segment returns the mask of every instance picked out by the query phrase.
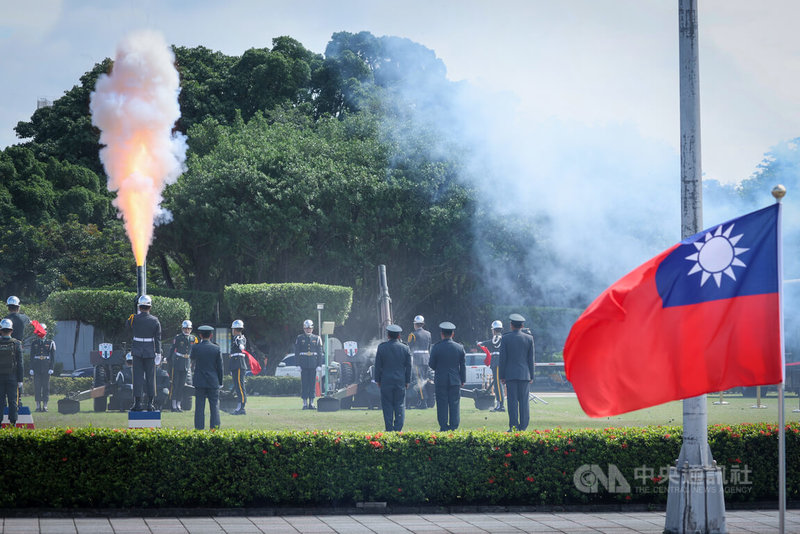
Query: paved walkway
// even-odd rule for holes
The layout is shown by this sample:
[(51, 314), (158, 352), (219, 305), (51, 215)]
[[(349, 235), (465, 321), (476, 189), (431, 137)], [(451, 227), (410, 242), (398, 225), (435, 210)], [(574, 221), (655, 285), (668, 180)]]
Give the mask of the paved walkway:
[[(10, 534), (98, 534), (103, 533), (126, 534), (212, 534), (279, 533), (426, 533), (514, 533), (518, 532), (613, 533), (662, 533), (666, 515), (662, 512), (633, 512), (555, 513), (492, 513), (356, 515), (236, 516), (86, 518), (8, 517), (1, 520), (2, 532)], [(729, 511), (725, 514), (729, 533), (777, 533), (778, 511)], [(800, 510), (788, 510), (786, 516), (786, 532), (800, 533)]]

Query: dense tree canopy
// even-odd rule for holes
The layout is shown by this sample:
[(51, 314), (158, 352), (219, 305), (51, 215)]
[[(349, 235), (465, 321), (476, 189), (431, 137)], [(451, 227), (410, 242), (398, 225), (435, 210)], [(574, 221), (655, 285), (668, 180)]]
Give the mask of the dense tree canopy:
[[(515, 271), (508, 266), (536, 263), (538, 269), (554, 271), (567, 267), (540, 237), (549, 222), (535, 212), (513, 224), (487, 211), (468, 184), (467, 152), (451, 133), (459, 126), (446, 103), (459, 89), (445, 78), (446, 68), (432, 51), (407, 39), (340, 32), (333, 35), (323, 55), (311, 51), (287, 35), (272, 40), (271, 47), (255, 47), (235, 57), (202, 47), (174, 47), (181, 84), (179, 99), (182, 115), (175, 128), (188, 135), (187, 171), (164, 192), (164, 205), (172, 214), (172, 221), (157, 227), (148, 258), (148, 286), (167, 291), (190, 291), (221, 295), (224, 287), (233, 284), (313, 282), (353, 288), (353, 305), (343, 335), (361, 340), (374, 334), (377, 264), (387, 264), (396, 321), (408, 327), (412, 315), (445, 316), (459, 325), (465, 339), (482, 337), (488, 316), (503, 305), (583, 306), (587, 302), (564, 302), (537, 282), (536, 272)], [(97, 64), (51, 106), (38, 109), (15, 129), (23, 142), (0, 153), (0, 289), (38, 301), (54, 291), (79, 287), (134, 288), (135, 272), (129, 244), (111, 202), (98, 152), (98, 131), (90, 124), (89, 99), (98, 76), (111, 68), (111, 59)], [(798, 152), (788, 145), (765, 161), (760, 171), (737, 189), (711, 184), (707, 194), (743, 203), (776, 179), (797, 181)], [(499, 296), (486, 281), (502, 278), (511, 291)], [(217, 315), (226, 322), (224, 304)]]

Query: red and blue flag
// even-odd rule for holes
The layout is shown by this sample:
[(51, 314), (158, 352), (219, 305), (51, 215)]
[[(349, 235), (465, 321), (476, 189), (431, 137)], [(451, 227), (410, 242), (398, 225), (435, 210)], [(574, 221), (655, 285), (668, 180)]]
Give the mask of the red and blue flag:
[(592, 417), (610, 416), (663, 403), (736, 387), (775, 384), (783, 381), (780, 320), (779, 219), (780, 204), (770, 206), (705, 230), (680, 242), (629, 273), (603, 292), (584, 312), (572, 327), (564, 348), (565, 371), (585, 412)]

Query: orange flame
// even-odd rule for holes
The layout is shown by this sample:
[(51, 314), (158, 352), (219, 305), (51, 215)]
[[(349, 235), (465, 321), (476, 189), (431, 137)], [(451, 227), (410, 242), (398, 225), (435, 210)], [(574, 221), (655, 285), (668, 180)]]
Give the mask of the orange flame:
[(160, 35), (152, 32), (137, 32), (126, 37), (118, 47), (112, 72), (99, 77), (90, 102), (93, 123), (101, 129), (100, 143), (105, 145), (99, 153), (108, 177), (108, 190), (118, 192), (114, 204), (119, 210), (131, 243), (137, 266), (143, 266), (153, 234), (155, 217), (160, 213), (161, 194), (165, 185), (174, 182), (183, 170), (186, 146), (184, 135), (172, 133), (172, 128), (180, 114), (177, 98), (179, 90), (179, 78), (174, 66), (174, 56)]

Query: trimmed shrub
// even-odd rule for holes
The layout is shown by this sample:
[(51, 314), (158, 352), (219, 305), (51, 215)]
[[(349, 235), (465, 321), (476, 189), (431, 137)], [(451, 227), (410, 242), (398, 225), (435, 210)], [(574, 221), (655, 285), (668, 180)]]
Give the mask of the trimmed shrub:
[[(602, 430), (554, 430), (518, 432), (376, 433), (317, 431), (263, 431), (115, 430), (89, 427), (78, 429), (9, 430), (0, 433), (0, 449), (10, 469), (0, 470), (0, 507), (224, 507), (302, 505), (311, 506), (348, 506), (360, 501), (385, 501), (391, 505), (554, 505), (598, 503), (665, 503), (668, 483), (664, 475), (679, 453), (681, 442), (679, 427), (613, 428)], [(710, 427), (708, 444), (725, 472), (727, 502), (776, 500), (777, 496), (777, 427), (766, 424)], [(787, 499), (796, 501), (800, 492), (800, 424), (786, 425)], [(594, 491), (581, 474), (596, 467), (600, 475)], [(606, 472), (615, 483), (603, 484)]]

